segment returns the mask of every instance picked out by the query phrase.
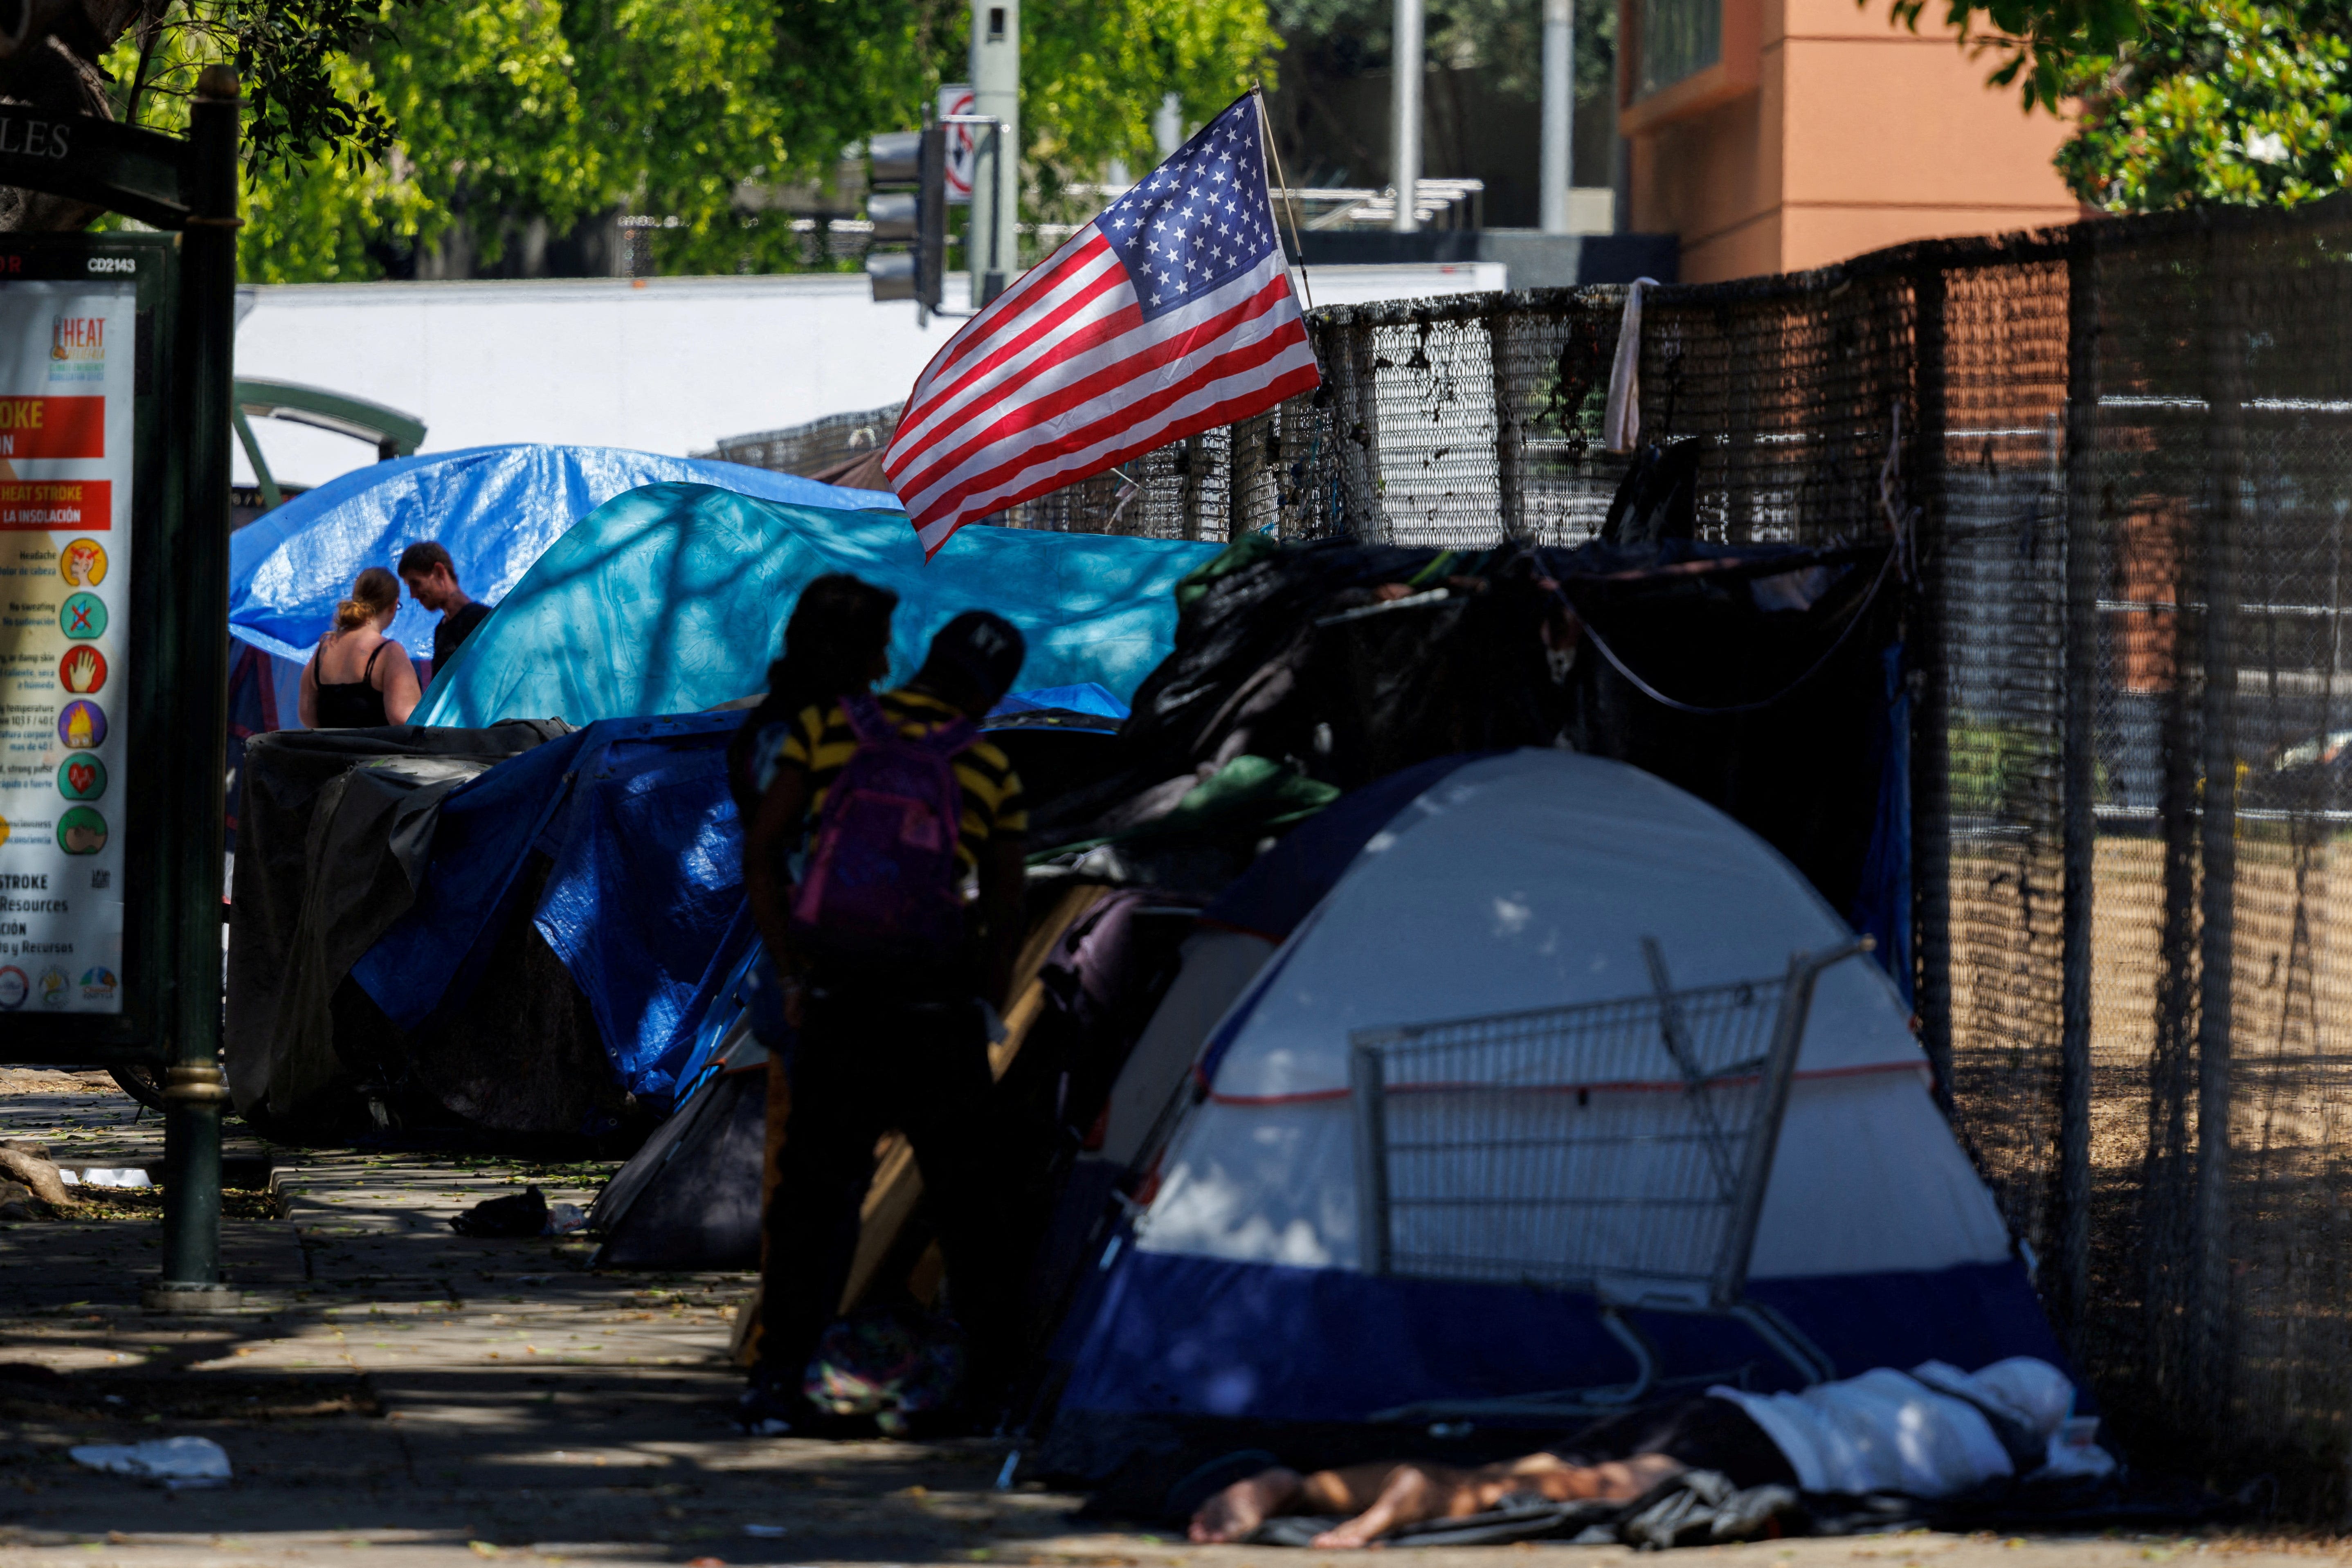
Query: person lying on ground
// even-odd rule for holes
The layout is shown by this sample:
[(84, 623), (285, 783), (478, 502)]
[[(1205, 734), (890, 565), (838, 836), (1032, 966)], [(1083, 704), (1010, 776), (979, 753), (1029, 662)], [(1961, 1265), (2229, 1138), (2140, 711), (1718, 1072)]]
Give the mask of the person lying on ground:
[(1970, 1374), (1931, 1361), (1906, 1374), (1886, 1367), (1793, 1394), (1760, 1395), (1724, 1388), (1609, 1417), (1550, 1448), (1474, 1469), (1413, 1461), (1377, 1462), (1307, 1474), (1278, 1467), (1249, 1477), (1212, 1496), (1192, 1516), (1188, 1535), (1201, 1543), (1243, 1541), (1279, 1513), (1347, 1516), (1311, 1543), (1319, 1548), (1363, 1547), (1403, 1526), (1492, 1511), (1512, 1496), (1533, 1496), (1550, 1501), (1633, 1502), (1685, 1470), (1716, 1470), (1739, 1490), (1778, 1483), (1811, 1492), (1901, 1493), (1921, 1498), (1954, 1497), (1999, 1478), (2041, 1469), (2074, 1403), (2074, 1387), (2053, 1365), (2018, 1356)]

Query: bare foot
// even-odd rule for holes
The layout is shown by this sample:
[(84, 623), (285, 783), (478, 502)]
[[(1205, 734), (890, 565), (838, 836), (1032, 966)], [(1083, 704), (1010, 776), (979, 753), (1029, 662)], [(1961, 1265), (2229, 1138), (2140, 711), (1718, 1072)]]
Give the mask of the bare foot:
[(1286, 1507), (1297, 1494), (1302, 1478), (1295, 1471), (1278, 1467), (1231, 1485), (1206, 1500), (1196, 1511), (1188, 1529), (1189, 1539), (1198, 1544), (1240, 1541), (1255, 1531), (1265, 1519)]
[(1459, 1488), (1450, 1488), (1420, 1466), (1399, 1465), (1391, 1472), (1373, 1504), (1358, 1516), (1314, 1538), (1311, 1546), (1323, 1549), (1349, 1549), (1365, 1547), (1400, 1525), (1418, 1522), (1445, 1513), (1469, 1511), (1465, 1500), (1455, 1495)]
[(1387, 1527), (1385, 1523), (1370, 1525), (1362, 1516), (1345, 1524), (1314, 1537), (1310, 1543), (1313, 1548), (1329, 1550), (1359, 1549), (1371, 1545)]

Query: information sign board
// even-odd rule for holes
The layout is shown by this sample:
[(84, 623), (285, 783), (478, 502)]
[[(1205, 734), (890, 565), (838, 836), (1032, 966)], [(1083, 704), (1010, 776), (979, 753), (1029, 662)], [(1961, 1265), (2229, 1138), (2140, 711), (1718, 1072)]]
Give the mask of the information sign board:
[(167, 599), (177, 507), (163, 477), (162, 384), (168, 379), (178, 245), (169, 235), (0, 235), (0, 1032), (44, 1038), (43, 1051), (57, 1061), (123, 1061), (156, 1056), (166, 1034), (161, 1011), (171, 959), (172, 856), (157, 854), (165, 797), (155, 776), (173, 747), (169, 716), (151, 698), (169, 686), (169, 629), (188, 622)]
[(0, 1013), (32, 1007), (58, 1013), (121, 1013), (125, 840), (120, 804), (131, 782), (122, 694), (129, 689), (132, 653), (127, 597), (137, 551), (131, 520), (138, 492), (132, 470), (136, 282), (104, 275), (82, 279), (0, 279), (0, 580), (6, 588), (0, 624)]
[(221, 941), (228, 470), (240, 103), (236, 72), (217, 63), (198, 72), (185, 141), (104, 121), (0, 105), (0, 186), (51, 193), (142, 220), (161, 233), (0, 235), (0, 1061), (142, 1068), (164, 1108), (163, 1219), (157, 1273), (141, 1288), (152, 1311), (218, 1311), (238, 1298), (220, 1279)]

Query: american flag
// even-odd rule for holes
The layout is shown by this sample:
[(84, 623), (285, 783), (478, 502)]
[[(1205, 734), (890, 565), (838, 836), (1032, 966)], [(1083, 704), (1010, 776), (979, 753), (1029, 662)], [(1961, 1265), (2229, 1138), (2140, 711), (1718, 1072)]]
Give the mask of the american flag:
[(1245, 95), (961, 329), (916, 382), (883, 463), (929, 558), (961, 527), (1171, 442), (1255, 413), (1318, 385), (1319, 378), (1275, 230), (1255, 94)]

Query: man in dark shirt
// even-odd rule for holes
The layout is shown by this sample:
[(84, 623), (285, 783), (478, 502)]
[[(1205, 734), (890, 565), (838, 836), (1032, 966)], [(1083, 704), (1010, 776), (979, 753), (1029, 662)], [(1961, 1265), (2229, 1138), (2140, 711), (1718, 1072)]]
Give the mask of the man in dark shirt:
[(432, 665), (436, 675), (472, 632), (495, 607), (470, 599), (458, 584), (449, 552), (436, 541), (425, 540), (409, 546), (399, 559), (397, 571), (420, 606), (442, 616), (434, 632)]

